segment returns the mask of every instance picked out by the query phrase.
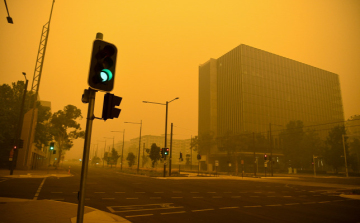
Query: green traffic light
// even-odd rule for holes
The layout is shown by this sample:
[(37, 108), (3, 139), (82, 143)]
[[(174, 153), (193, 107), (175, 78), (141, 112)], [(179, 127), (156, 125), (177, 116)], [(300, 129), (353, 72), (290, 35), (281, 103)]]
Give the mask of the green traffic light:
[(108, 69), (102, 69), (100, 73), (101, 81), (104, 82), (109, 81), (111, 80), (113, 76), (111, 71)]

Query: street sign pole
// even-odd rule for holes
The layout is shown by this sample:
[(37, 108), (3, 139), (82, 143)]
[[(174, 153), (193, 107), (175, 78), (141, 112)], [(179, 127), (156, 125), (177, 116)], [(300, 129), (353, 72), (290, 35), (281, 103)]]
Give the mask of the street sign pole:
[(92, 126), (94, 117), (95, 95), (96, 91), (90, 88), (87, 90), (85, 90), (83, 97), (83, 102), (87, 102), (89, 103), (88, 108), (87, 121), (85, 134), (84, 147), (82, 165), (81, 176), (80, 185), (80, 189), (78, 199), (79, 199), (77, 217), (77, 223), (83, 223), (84, 208), (85, 194), (85, 188), (88, 169), (89, 155), (91, 138)]

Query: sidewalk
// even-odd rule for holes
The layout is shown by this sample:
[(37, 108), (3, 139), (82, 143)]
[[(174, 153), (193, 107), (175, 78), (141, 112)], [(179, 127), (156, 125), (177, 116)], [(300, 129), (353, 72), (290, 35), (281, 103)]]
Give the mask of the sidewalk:
[(20, 178), (35, 178), (54, 177), (69, 177), (73, 175), (71, 175), (71, 171), (70, 169), (70, 174), (68, 169), (54, 169), (54, 167), (50, 167), (49, 169), (29, 170), (15, 170), (13, 171), (13, 175), (10, 175), (10, 170), (6, 169), (0, 169), (0, 177)]
[[(58, 223), (76, 223), (77, 215), (77, 209), (78, 205), (71, 203), (48, 200), (34, 200), (10, 198), (0, 198), (0, 223), (47, 223), (51, 222)], [(101, 223), (118, 222), (127, 223), (131, 221), (129, 221), (119, 216), (102, 211), (89, 207), (85, 206), (84, 211), (84, 223)]]
[[(0, 197), (0, 223), (20, 223), (24, 222), (29, 223), (47, 223), (51, 222), (58, 223), (76, 223), (78, 205), (72, 203), (49, 200), (36, 200), (12, 198)], [(72, 177), (71, 172), (65, 169), (61, 169), (55, 170), (53, 167), (52, 169), (32, 170), (14, 170), (13, 175), (10, 175), (10, 171), (2, 169), (0, 171), (0, 177), (7, 178), (35, 178), (58, 177)], [(84, 214), (83, 223), (100, 223), (119, 222), (125, 223), (131, 222), (119, 216), (93, 208), (85, 206), (84, 209)]]

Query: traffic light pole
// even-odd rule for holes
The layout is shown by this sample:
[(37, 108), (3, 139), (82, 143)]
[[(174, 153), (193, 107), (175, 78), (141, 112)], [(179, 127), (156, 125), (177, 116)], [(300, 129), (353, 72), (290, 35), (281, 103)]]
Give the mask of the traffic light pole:
[(88, 169), (89, 157), (90, 146), (91, 138), (92, 126), (94, 117), (94, 113), (95, 99), (96, 90), (90, 88), (87, 90), (85, 90), (82, 101), (85, 103), (89, 103), (88, 108), (87, 120), (86, 127), (84, 145), (84, 146), (81, 175), (80, 185), (80, 189), (78, 199), (79, 199), (77, 217), (77, 223), (83, 223), (84, 208), (85, 194), (85, 188)]

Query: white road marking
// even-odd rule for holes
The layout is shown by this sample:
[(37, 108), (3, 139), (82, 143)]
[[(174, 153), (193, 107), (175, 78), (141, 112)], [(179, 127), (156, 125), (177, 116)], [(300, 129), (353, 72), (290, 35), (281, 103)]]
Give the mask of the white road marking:
[(215, 209), (201, 209), (199, 210), (192, 210), (192, 212), (197, 212), (206, 211), (210, 211)]
[(37, 200), (38, 197), (44, 183), (46, 179), (46, 176), (41, 183), (33, 199), (33, 200)]
[(129, 218), (134, 217), (138, 217), (147, 216), (151, 216), (154, 214), (146, 214), (142, 215), (138, 215), (126, 216), (125, 217)]
[(287, 205), (297, 205), (301, 203), (287, 203), (289, 204), (284, 204)]
[(329, 203), (331, 201), (320, 201), (322, 202), (317, 202), (320, 203)]
[(221, 209), (235, 209), (240, 207), (221, 207), (223, 208), (218, 208)]
[(242, 206), (245, 207), (263, 207), (261, 205), (257, 205), (255, 206)]
[(264, 205), (267, 206), (283, 206), (280, 204), (275, 204), (273, 205)]
[(186, 211), (180, 211), (178, 212), (173, 212), (159, 213), (162, 215), (173, 214), (186, 213)]

